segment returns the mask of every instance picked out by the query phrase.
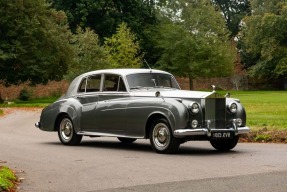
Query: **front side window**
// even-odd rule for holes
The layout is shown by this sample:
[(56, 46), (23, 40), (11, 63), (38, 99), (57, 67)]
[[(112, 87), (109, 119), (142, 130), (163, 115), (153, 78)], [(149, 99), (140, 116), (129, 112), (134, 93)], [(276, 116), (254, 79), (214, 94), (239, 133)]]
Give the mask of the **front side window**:
[(119, 84), (118, 91), (122, 91), (123, 92), (127, 91), (123, 80), (120, 76), (119, 80)]
[(105, 77), (104, 85), (104, 89), (102, 90), (107, 91), (126, 91), (126, 88), (122, 78), (118, 75), (110, 74), (106, 74)]

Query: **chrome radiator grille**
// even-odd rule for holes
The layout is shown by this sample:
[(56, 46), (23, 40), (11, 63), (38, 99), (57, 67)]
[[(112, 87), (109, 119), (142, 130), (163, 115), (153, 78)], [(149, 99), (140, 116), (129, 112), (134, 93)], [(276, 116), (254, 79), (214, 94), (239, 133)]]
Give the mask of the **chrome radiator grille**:
[(225, 98), (206, 98), (205, 101), (205, 122), (210, 121), (210, 128), (220, 129), (221, 128), (225, 128), (226, 126), (226, 102)]

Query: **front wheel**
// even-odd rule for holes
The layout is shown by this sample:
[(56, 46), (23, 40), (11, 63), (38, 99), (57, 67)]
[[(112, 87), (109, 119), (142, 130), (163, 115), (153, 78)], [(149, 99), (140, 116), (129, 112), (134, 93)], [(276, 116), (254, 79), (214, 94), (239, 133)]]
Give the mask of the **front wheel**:
[(77, 145), (81, 142), (82, 136), (83, 135), (77, 135), (75, 132), (73, 124), (71, 120), (68, 116), (63, 116), (65, 117), (62, 117), (58, 124), (58, 135), (60, 140), (62, 144), (67, 145)]
[(211, 140), (210, 142), (212, 146), (216, 149), (220, 151), (228, 151), (232, 149), (237, 145), (239, 138), (239, 136), (235, 136), (233, 139), (229, 139), (215, 140)]
[(175, 153), (177, 150), (180, 144), (180, 140), (174, 137), (172, 134), (170, 126), (167, 120), (163, 118), (162, 118), (154, 121), (150, 129), (150, 142), (152, 147), (156, 152), (161, 153)]

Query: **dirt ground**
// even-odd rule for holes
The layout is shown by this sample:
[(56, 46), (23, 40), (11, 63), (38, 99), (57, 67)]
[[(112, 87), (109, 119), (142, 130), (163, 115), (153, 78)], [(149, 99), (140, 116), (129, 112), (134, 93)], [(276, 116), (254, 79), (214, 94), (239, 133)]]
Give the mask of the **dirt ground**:
[(287, 145), (287, 130), (269, 130), (266, 128), (256, 131), (252, 131), (248, 134), (242, 135), (240, 139), (241, 142), (250, 142), (269, 143), (286, 143)]

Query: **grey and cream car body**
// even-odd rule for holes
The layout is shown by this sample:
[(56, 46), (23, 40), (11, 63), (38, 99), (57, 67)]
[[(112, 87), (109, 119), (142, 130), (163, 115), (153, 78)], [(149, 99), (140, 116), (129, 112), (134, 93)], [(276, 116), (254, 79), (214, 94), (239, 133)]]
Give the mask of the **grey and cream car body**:
[(34, 125), (44, 131), (53, 131), (58, 132), (59, 139), (65, 145), (75, 145), (79, 144), (83, 136), (105, 136), (116, 137), (122, 142), (129, 143), (133, 142), (137, 139), (150, 139), (151, 145), (156, 152), (163, 153), (172, 153), (176, 151), (181, 143), (192, 140), (205, 140), (210, 141), (211, 145), (216, 149), (225, 151), (233, 148), (236, 146), (240, 134), (248, 133), (249, 129), (246, 125), (246, 114), (244, 109), (238, 99), (227, 98), (220, 95), (214, 90), (210, 92), (190, 91), (181, 90), (175, 78), (169, 73), (163, 71), (151, 69), (108, 69), (89, 72), (81, 75), (74, 79), (68, 88), (67, 93), (55, 102), (43, 109), (40, 117), (40, 121)]

